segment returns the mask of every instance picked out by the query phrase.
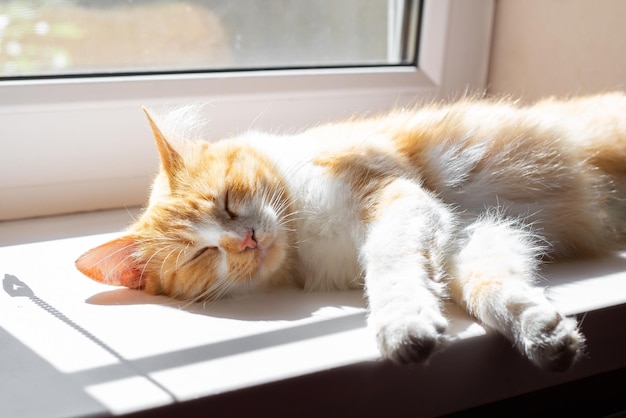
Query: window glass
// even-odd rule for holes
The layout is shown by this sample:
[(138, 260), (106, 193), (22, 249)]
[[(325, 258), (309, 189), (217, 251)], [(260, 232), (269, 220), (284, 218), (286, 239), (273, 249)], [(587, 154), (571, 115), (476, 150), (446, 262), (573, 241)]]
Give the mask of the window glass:
[(0, 0), (0, 78), (80, 74), (135, 73), (250, 69), (393, 65), (413, 63), (415, 59), (415, 41), (417, 30), (418, 1), (404, 0), (96, 0)]

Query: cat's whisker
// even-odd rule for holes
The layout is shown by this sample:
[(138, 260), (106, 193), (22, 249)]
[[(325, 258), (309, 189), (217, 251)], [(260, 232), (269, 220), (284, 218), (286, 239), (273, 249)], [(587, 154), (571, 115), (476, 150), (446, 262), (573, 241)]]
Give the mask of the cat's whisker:
[(157, 255), (166, 249), (167, 249), (167, 247), (163, 247), (156, 251), (148, 258), (143, 267), (139, 275), (140, 278), (143, 278), (146, 270), (152, 259)]
[(192, 243), (187, 243), (185, 247), (179, 251), (179, 252), (176, 259), (175, 266), (175, 268), (178, 272), (179, 266), (179, 261), (180, 257), (182, 254), (186, 254), (187, 250), (191, 244)]
[(294, 211), (289, 213), (283, 214), (279, 216), (279, 220), (283, 222), (286, 222), (303, 220), (307, 219), (307, 218), (306, 214), (302, 212), (297, 211), (299, 212)]
[(173, 245), (171, 245), (167, 248), (169, 248), (173, 247), (170, 252), (166, 255), (161, 263), (160, 273), (159, 273), (161, 277), (164, 277), (164, 272), (163, 270), (167, 262), (167, 260), (170, 256), (172, 254), (178, 249)]
[(294, 215), (295, 216), (279, 218), (277, 222), (278, 227), (279, 226), (287, 226), (291, 227), (295, 226), (296, 223), (303, 220), (306, 220), (306, 217), (302, 216), (298, 216)]
[(265, 108), (259, 112), (257, 114), (254, 118), (250, 123), (248, 127), (248, 131), (253, 130), (253, 128), (257, 121), (266, 113), (273, 103), (272, 102), (268, 102)]
[(135, 219), (135, 216), (133, 216), (128, 208), (128, 206), (126, 205), (124, 205), (124, 208), (126, 212), (129, 216), (132, 221), (136, 220)]
[(229, 291), (228, 287), (234, 286), (234, 282), (233, 282), (227, 278), (226, 279), (220, 280), (215, 281), (202, 292), (188, 300), (188, 303), (183, 307), (185, 308), (195, 303), (202, 301), (205, 308), (207, 303), (210, 304), (214, 303), (218, 300), (223, 298), (224, 296), (228, 295)]
[(277, 218), (281, 221), (294, 221), (307, 219), (306, 213), (302, 211), (292, 211), (294, 212), (283, 213), (279, 213)]
[(577, 327), (579, 331), (582, 329), (582, 326), (588, 314), (588, 312), (584, 312), (581, 319), (578, 322), (578, 323)]
[(203, 307), (205, 307), (206, 300), (205, 302), (202, 298), (202, 296), (206, 293), (204, 292), (198, 296), (195, 297), (190, 299), (191, 300), (184, 300), (185, 303), (181, 306), (181, 309), (187, 309), (192, 305), (202, 300), (203, 302)]
[(305, 161), (300, 161), (296, 163), (298, 164), (293, 164), (285, 169), (286, 176), (287, 178), (291, 178), (297, 176), (301, 170), (311, 164), (311, 162), (307, 160), (303, 160)]
[(219, 294), (219, 289), (222, 285), (221, 286), (222, 281), (217, 281), (210, 286), (204, 291), (195, 297), (190, 300), (187, 306), (202, 301), (204, 307), (208, 303), (209, 305), (214, 303), (221, 298)]

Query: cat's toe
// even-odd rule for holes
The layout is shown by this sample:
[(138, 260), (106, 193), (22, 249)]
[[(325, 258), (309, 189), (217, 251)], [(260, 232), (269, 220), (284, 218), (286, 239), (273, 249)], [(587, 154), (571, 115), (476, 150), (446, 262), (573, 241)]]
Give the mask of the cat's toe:
[(565, 317), (553, 311), (536, 310), (525, 314), (522, 323), (522, 341), (523, 349), (531, 361), (543, 369), (554, 371), (564, 371), (568, 369), (582, 356), (584, 348), (584, 336), (579, 332), (576, 320)]
[(447, 327), (447, 320), (438, 313), (428, 315), (413, 314), (395, 318), (375, 325), (377, 342), (383, 358), (402, 364), (415, 363), (422, 363), (428, 360), (431, 355), (441, 344), (444, 338), (444, 333)]

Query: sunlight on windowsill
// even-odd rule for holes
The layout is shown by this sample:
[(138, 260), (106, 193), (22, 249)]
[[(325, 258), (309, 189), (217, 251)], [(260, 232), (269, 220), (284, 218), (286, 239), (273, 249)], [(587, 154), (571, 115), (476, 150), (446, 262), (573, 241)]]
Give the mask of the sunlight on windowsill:
[[(75, 270), (73, 263), (78, 254), (117, 234), (137, 213), (135, 209), (109, 211), (0, 223), (0, 256), (4, 291), (0, 293), (0, 343), (5, 354), (0, 366), (9, 372), (0, 384), (0, 391), (16, 401), (0, 406), (0, 416), (34, 415), (38, 416), (119, 414), (317, 373), (332, 371), (345, 366), (374, 365), (388, 371), (391, 366), (381, 363), (373, 338), (366, 326), (366, 306), (360, 291), (308, 293), (292, 289), (205, 304), (190, 304), (133, 290), (111, 287), (89, 280)], [(612, 311), (615, 318), (624, 318), (626, 311), (626, 254), (604, 259), (551, 264), (542, 271), (548, 294), (565, 314), (590, 316), (583, 321), (583, 331), (588, 335), (590, 352), (578, 368), (563, 375), (546, 375), (521, 359), (508, 343), (476, 323), (452, 304), (446, 308), (452, 324), (448, 334), (454, 342), (427, 365), (407, 369), (411, 380), (430, 382), (434, 376), (453, 373), (466, 380), (471, 369), (505, 375), (514, 372), (530, 375), (525, 387), (498, 387), (498, 381), (483, 382), (476, 386), (485, 401), (493, 399), (624, 366), (623, 356), (616, 355), (614, 341), (625, 340), (626, 335), (600, 329), (592, 319), (594, 312)], [(483, 401), (479, 398), (449, 404), (437, 403), (437, 384), (427, 390), (421, 389), (427, 411), (445, 413)], [(32, 403), (33, 393), (42, 393), (42, 402)]]

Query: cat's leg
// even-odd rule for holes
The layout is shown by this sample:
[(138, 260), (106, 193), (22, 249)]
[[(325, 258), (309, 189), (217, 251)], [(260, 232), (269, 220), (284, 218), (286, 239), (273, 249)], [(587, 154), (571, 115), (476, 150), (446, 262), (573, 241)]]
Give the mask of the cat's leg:
[(373, 218), (360, 256), (365, 273), (365, 289), (369, 304), (368, 323), (376, 335), (378, 345), (383, 357), (401, 363), (421, 362), (426, 360), (442, 341), (448, 323), (441, 310), (441, 300), (446, 263), (452, 253), (451, 244), (454, 235), (455, 225), (451, 211), (444, 205), (414, 183), (397, 179), (378, 194), (372, 214)]
[(542, 289), (533, 286), (541, 248), (528, 230), (509, 221), (504, 221), (495, 216), (484, 216), (466, 229), (466, 240), (456, 256), (449, 289), (454, 300), (485, 324), (501, 333), (514, 343), (520, 351), (541, 368), (553, 370), (566, 370), (582, 355), (584, 339), (579, 332), (576, 321), (561, 314), (546, 298)]

